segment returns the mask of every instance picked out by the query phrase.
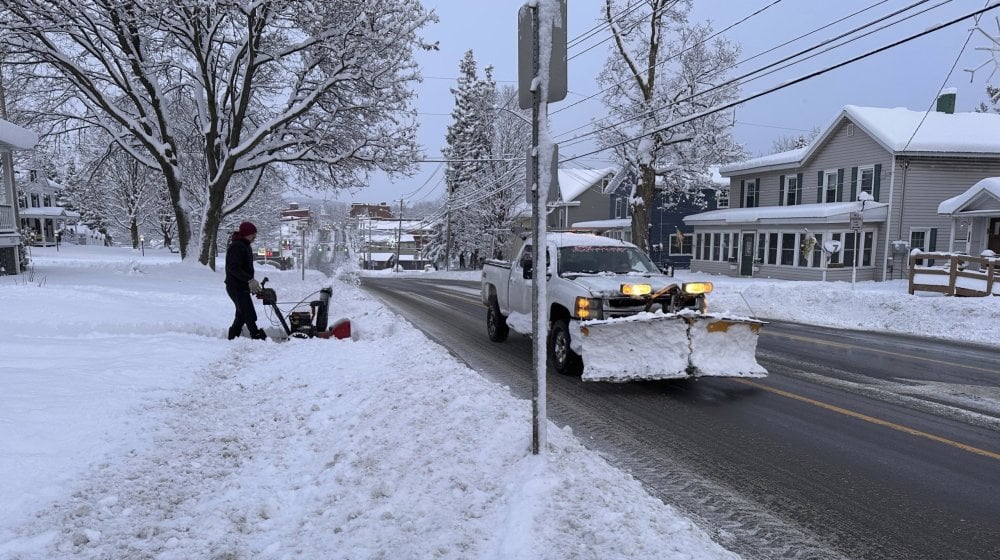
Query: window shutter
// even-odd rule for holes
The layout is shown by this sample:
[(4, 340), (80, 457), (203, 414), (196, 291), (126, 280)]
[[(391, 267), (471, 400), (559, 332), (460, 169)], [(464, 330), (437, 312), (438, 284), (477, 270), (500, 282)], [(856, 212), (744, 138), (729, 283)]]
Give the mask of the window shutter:
[(823, 203), (823, 192), (824, 188), (823, 181), (823, 171), (818, 171), (817, 192), (817, 198), (816, 203)]
[(738, 205), (737, 207), (745, 207), (745, 180), (740, 180), (740, 193)]
[(872, 195), (875, 201), (879, 201), (880, 191), (880, 186), (881, 164), (876, 164), (874, 168), (873, 186), (873, 190)]
[(845, 173), (843, 168), (838, 169), (837, 178), (836, 201), (839, 202), (843, 202), (843, 197), (844, 177)]
[(858, 167), (851, 167), (850, 197), (849, 201), (854, 201), (857, 199)]
[(798, 172), (797, 176), (796, 191), (796, 204), (803, 204), (803, 174)]
[(784, 205), (785, 194), (785, 175), (779, 175), (779, 196), (778, 205), (780, 206)]
[(756, 178), (754, 186), (754, 206), (759, 208), (760, 204), (760, 178)]
[(936, 251), (937, 231), (938, 228), (931, 228), (929, 237), (928, 246), (928, 252), (932, 252)]

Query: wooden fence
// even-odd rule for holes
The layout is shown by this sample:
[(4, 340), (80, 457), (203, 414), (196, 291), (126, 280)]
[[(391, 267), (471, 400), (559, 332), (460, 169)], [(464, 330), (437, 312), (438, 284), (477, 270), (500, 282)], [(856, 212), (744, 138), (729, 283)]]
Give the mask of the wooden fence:
[(964, 254), (936, 253), (911, 253), (909, 260), (909, 292), (911, 296), (916, 291), (927, 291), (956, 296), (979, 297), (994, 295), (1000, 295), (1000, 285), (997, 281), (1000, 270), (1000, 258), (972, 257)]

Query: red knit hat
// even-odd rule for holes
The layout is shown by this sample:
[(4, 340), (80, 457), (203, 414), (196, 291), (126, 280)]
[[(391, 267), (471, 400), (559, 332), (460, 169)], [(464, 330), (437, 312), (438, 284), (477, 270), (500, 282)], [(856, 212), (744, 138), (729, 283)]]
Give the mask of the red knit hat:
[(241, 237), (247, 237), (253, 234), (257, 233), (257, 228), (253, 223), (249, 222), (244, 222), (239, 225), (238, 232)]

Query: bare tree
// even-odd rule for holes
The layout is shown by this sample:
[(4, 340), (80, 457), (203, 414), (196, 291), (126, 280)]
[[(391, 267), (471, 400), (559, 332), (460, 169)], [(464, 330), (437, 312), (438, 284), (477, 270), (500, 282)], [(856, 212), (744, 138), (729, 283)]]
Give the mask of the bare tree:
[(790, 135), (780, 136), (772, 142), (771, 153), (779, 153), (802, 148), (809, 146), (813, 140), (819, 135), (820, 131), (819, 127), (814, 127), (807, 133), (801, 133), (797, 135)]
[[(434, 48), (422, 42), (416, 32), (437, 17), (415, 0), (305, 0), (241, 2), (234, 0), (131, 0), (5, 0), (0, 12), (8, 44), (18, 59), (30, 63), (38, 127), (56, 133), (95, 126), (107, 132), (114, 143), (140, 163), (160, 171), (174, 215), (181, 256), (188, 257), (193, 224), (200, 224), (198, 261), (213, 267), (217, 235), (224, 218), (242, 208), (257, 191), (268, 167), (285, 167), (298, 182), (327, 187), (362, 183), (369, 172), (408, 173), (418, 155), (410, 84), (419, 78), (412, 51), (415, 47)], [(201, 208), (190, 208), (185, 189), (203, 194)]]
[(672, 123), (737, 98), (737, 86), (716, 87), (735, 64), (740, 48), (722, 39), (713, 39), (709, 24), (689, 25), (688, 18), (691, 0), (641, 0), (623, 8), (619, 0), (605, 0), (604, 19), (610, 26), (614, 40), (614, 47), (597, 81), (604, 87), (604, 100), (609, 109), (608, 117), (598, 122), (599, 143), (612, 151), (614, 159), (626, 170), (637, 174), (638, 182), (631, 195), (633, 240), (645, 251), (649, 251), (649, 223), (657, 188), (674, 197), (703, 188), (710, 165), (742, 159), (745, 150), (731, 138), (731, 112), (719, 112), (679, 125)]

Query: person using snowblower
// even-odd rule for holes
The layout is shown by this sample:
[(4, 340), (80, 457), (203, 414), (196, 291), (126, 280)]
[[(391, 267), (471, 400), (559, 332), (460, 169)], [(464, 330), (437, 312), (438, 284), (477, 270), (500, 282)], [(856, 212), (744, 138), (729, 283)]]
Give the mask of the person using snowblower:
[(254, 277), (252, 242), (256, 239), (256, 226), (250, 222), (242, 222), (237, 231), (233, 233), (226, 254), (225, 279), (226, 291), (235, 306), (235, 318), (228, 331), (228, 339), (232, 340), (240, 336), (245, 324), (252, 339), (262, 340), (266, 339), (266, 333), (256, 325), (257, 316), (251, 296), (261, 290), (260, 284)]

